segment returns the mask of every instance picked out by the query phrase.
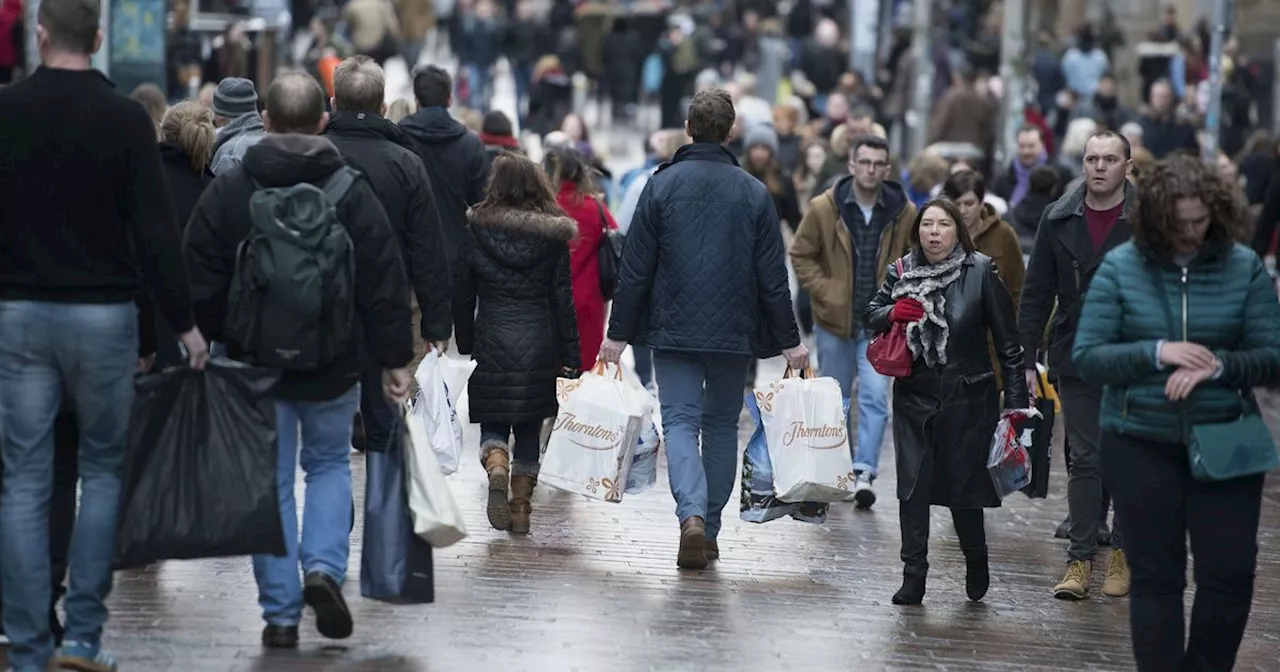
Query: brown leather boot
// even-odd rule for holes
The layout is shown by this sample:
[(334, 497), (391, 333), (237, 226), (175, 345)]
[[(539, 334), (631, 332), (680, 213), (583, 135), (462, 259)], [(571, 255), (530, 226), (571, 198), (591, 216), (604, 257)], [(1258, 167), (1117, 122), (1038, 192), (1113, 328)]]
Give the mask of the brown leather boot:
[(531, 499), (537, 482), (536, 477), (526, 475), (514, 474), (511, 479), (511, 499), (510, 506), (511, 532), (517, 534), (528, 534), (530, 529)]
[(681, 524), (681, 534), (677, 562), (678, 568), (704, 570), (708, 564), (706, 553), (706, 538), (705, 523), (703, 518), (694, 516), (687, 519)]
[(705, 555), (708, 560), (718, 560), (720, 556), (717, 541), (708, 539), (705, 544)]
[(510, 470), (507, 446), (501, 442), (486, 442), (481, 448), (482, 460), (489, 482), (487, 513), (490, 524), (495, 530), (508, 530), (511, 525), (511, 512), (507, 497)]

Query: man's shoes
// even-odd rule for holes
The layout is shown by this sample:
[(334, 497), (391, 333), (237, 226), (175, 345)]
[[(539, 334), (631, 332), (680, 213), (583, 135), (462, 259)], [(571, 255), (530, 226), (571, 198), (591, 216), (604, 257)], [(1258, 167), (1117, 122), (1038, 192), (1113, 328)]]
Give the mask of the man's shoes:
[(856, 508), (865, 510), (871, 508), (876, 501), (876, 495), (873, 488), (872, 477), (865, 472), (859, 472), (856, 476), (854, 484), (854, 500), (856, 504)]
[(1069, 515), (1056, 528), (1054, 536), (1058, 539), (1069, 539), (1070, 535), (1070, 529), (1071, 523)]
[(1093, 566), (1091, 561), (1078, 561), (1069, 561), (1066, 573), (1063, 580), (1053, 588), (1053, 594), (1056, 598), (1070, 600), (1082, 600), (1088, 597)]
[(303, 595), (305, 603), (315, 611), (317, 629), (322, 636), (331, 639), (345, 639), (353, 633), (352, 616), (342, 594), (341, 586), (332, 578), (321, 572), (308, 572), (305, 577)]
[(1110, 597), (1124, 597), (1130, 594), (1130, 571), (1125, 553), (1122, 549), (1113, 549), (1111, 555), (1102, 589), (1103, 594)]
[(717, 541), (708, 539), (705, 543), (705, 557), (709, 560), (719, 560), (720, 555)]
[(272, 649), (297, 649), (299, 641), (298, 626), (288, 626), (267, 624), (264, 628), (262, 635), (262, 643), (264, 647)]
[(706, 539), (705, 523), (703, 518), (695, 516), (687, 519), (681, 524), (681, 533), (677, 562), (678, 568), (700, 570), (706, 568), (708, 564), (706, 552)]
[(115, 672), (119, 669), (114, 658), (96, 646), (83, 642), (68, 641), (58, 651), (55, 657), (55, 663), (59, 669), (80, 672)]

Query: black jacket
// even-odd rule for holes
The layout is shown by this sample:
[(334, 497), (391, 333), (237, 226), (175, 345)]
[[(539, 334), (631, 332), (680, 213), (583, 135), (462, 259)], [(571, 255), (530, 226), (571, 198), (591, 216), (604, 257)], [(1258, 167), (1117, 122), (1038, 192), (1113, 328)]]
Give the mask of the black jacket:
[(581, 367), (575, 307), (573, 302), (568, 242), (577, 235), (577, 225), (573, 218), (505, 208), (489, 208), (469, 213), (472, 226), (465, 231), (457, 266), (454, 311), (457, 347), (462, 354), (471, 354), (478, 364), (468, 383), (471, 422), (512, 424), (543, 419), (557, 414), (556, 380), (562, 368), (577, 369)]
[[(1012, 208), (1011, 198), (1017, 183), (1017, 173), (1011, 161), (999, 175), (990, 189), (991, 193), (1009, 202)], [(1055, 171), (1058, 175), (1057, 187), (1059, 191), (1063, 189), (1074, 179), (1074, 175), (1065, 167), (1051, 160), (1044, 164)], [(1030, 195), (1030, 189), (1027, 194)]]
[[(222, 341), (229, 286), (234, 271), (236, 248), (248, 235), (252, 226), (248, 206), (257, 182), (264, 187), (288, 186), (305, 182), (321, 185), (345, 163), (336, 148), (327, 139), (303, 135), (269, 135), (247, 151), (242, 163), (218, 175), (199, 200), (186, 231), (185, 249), (198, 326), (211, 341)], [(276, 393), (284, 399), (315, 401), (337, 398), (359, 381), (362, 368), (360, 358), (363, 338), (368, 340), (366, 351), (382, 368), (406, 367), (414, 355), (408, 284), (398, 247), (382, 206), (368, 182), (359, 178), (336, 207), (338, 217), (349, 233), (355, 253), (357, 337), (348, 352), (325, 370), (303, 373), (285, 372)], [(235, 343), (226, 344), (233, 359), (241, 355)]]
[(451, 301), (452, 281), (437, 204), (428, 175), (411, 141), (400, 127), (379, 116), (365, 113), (336, 111), (332, 114), (324, 134), (339, 150), (347, 163), (363, 173), (380, 201), (398, 241), (403, 263), (421, 310), (421, 336), (425, 341), (447, 341), (452, 331)]
[(1013, 227), (1018, 236), (1023, 256), (1029, 257), (1034, 247), (1034, 243), (1039, 226), (1044, 213), (1055, 200), (1050, 194), (1029, 193), (1017, 205), (1013, 207), (1007, 219)]
[(1280, 161), (1277, 161), (1262, 202), (1263, 206), (1255, 224), (1255, 232), (1253, 244), (1253, 249), (1260, 257), (1264, 258), (1270, 249), (1272, 241), (1275, 237), (1277, 228), (1280, 228)]
[(801, 343), (792, 307), (779, 220), (767, 188), (742, 169), (726, 148), (715, 144), (697, 143), (680, 148), (670, 162), (661, 166), (648, 181), (627, 236), (608, 332), (609, 338), (665, 350), (715, 352), (770, 357)]
[[(190, 157), (175, 143), (160, 143), (160, 152), (170, 201), (179, 231), (185, 231), (188, 221), (200, 197), (214, 178), (207, 165), (198, 171), (194, 168)], [(153, 331), (155, 341), (150, 349), (156, 353), (155, 371), (182, 364), (183, 360), (174, 331), (163, 317), (153, 314), (149, 295), (146, 302), (139, 300), (140, 309), (147, 314), (148, 329)]]
[(1163, 159), (1176, 152), (1184, 152), (1198, 155), (1200, 148), (1195, 126), (1179, 119), (1173, 114), (1163, 117), (1144, 117), (1140, 122), (1143, 128), (1143, 143), (1156, 159)]
[(447, 109), (440, 107), (427, 107), (401, 121), (400, 127), (407, 133), (424, 165), (435, 197), (449, 262), (454, 260), (467, 225), (466, 212), (469, 207), (483, 200), (489, 174), (489, 159), (478, 136), (450, 116)]
[[(1005, 383), (1004, 409), (1027, 408), (1028, 394), (1022, 370), (1023, 356), (1018, 342), (1013, 302), (990, 257), (973, 251), (964, 259), (960, 276), (944, 291), (946, 320), (950, 328), (946, 351), (947, 363), (938, 367), (929, 367), (917, 358), (910, 375), (896, 379), (893, 388), (893, 427), (899, 499), (911, 498), (925, 464), (931, 464), (931, 483), (928, 498), (931, 504), (960, 508), (998, 507), (1000, 502), (986, 468), (989, 447), (1001, 411), (987, 334), (994, 343)], [(890, 330), (889, 314), (896, 300), (890, 295), (900, 276), (896, 266), (890, 266), (884, 283), (867, 308), (864, 318), (872, 331), (880, 333)], [(904, 273), (922, 263), (916, 251), (903, 258)]]
[(1049, 336), (1048, 365), (1056, 376), (1075, 376), (1071, 354), (1083, 301), (1094, 273), (1107, 252), (1130, 239), (1132, 234), (1127, 218), (1136, 200), (1136, 187), (1125, 181), (1125, 210), (1099, 251), (1094, 250), (1084, 215), (1087, 184), (1083, 183), (1054, 202), (1042, 215), (1029, 262), (1019, 307), (1019, 332), (1027, 370), (1035, 367), (1048, 320), (1053, 314), (1053, 325)]
[(529, 130), (541, 136), (558, 129), (567, 115), (573, 111), (573, 89), (568, 75), (560, 71), (554, 71), (546, 74), (531, 86), (529, 97), (529, 108), (527, 126)]

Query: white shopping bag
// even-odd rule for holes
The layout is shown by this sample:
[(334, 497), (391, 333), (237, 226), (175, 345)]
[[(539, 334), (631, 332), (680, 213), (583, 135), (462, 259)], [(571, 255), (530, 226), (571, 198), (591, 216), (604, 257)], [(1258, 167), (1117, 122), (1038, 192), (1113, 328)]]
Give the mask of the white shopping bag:
[(466, 389), (467, 382), (478, 364), (472, 359), (460, 359), (448, 357), (441, 354), (439, 360), (442, 370), (442, 377), (448, 392), (449, 403), (456, 409), (461, 393)]
[(453, 497), (448, 483), (440, 467), (436, 453), (430, 445), (426, 427), (422, 418), (413, 414), (407, 402), (402, 409), (405, 426), (403, 449), (406, 475), (406, 487), (415, 534), (426, 541), (434, 548), (445, 548), (465, 538), (467, 534), (462, 515)]
[(559, 489), (610, 502), (621, 501), (642, 427), (642, 422), (646, 422), (647, 393), (628, 384), (624, 379), (621, 370), (615, 367), (608, 369), (600, 363), (577, 379), (557, 379), (558, 410), (541, 461), (539, 480)]
[(848, 418), (839, 384), (832, 378), (813, 378), (787, 377), (755, 392), (764, 427), (769, 456), (772, 465), (776, 499), (785, 502), (804, 502), (827, 503), (840, 501), (848, 496), (853, 469), (847, 426)]
[(474, 362), (459, 362), (463, 367), (455, 366), (449, 358), (441, 356), (438, 350), (433, 349), (422, 360), (414, 374), (418, 387), (412, 402), (411, 414), (423, 421), (430, 446), (437, 454), (442, 472), (447, 475), (456, 472), (459, 467), (463, 446), (463, 430), (455, 410), (456, 396), (446, 380), (451, 377), (458, 381), (452, 384), (460, 390), (474, 368)]

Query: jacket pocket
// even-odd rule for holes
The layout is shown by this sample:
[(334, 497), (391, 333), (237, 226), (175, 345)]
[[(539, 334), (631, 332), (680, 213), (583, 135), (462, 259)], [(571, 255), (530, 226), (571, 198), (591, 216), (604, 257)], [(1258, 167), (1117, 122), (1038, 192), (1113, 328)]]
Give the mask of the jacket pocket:
[(985, 381), (993, 379), (995, 375), (994, 371), (989, 371), (982, 373), (968, 374), (961, 377), (962, 382), (967, 385), (973, 385)]

